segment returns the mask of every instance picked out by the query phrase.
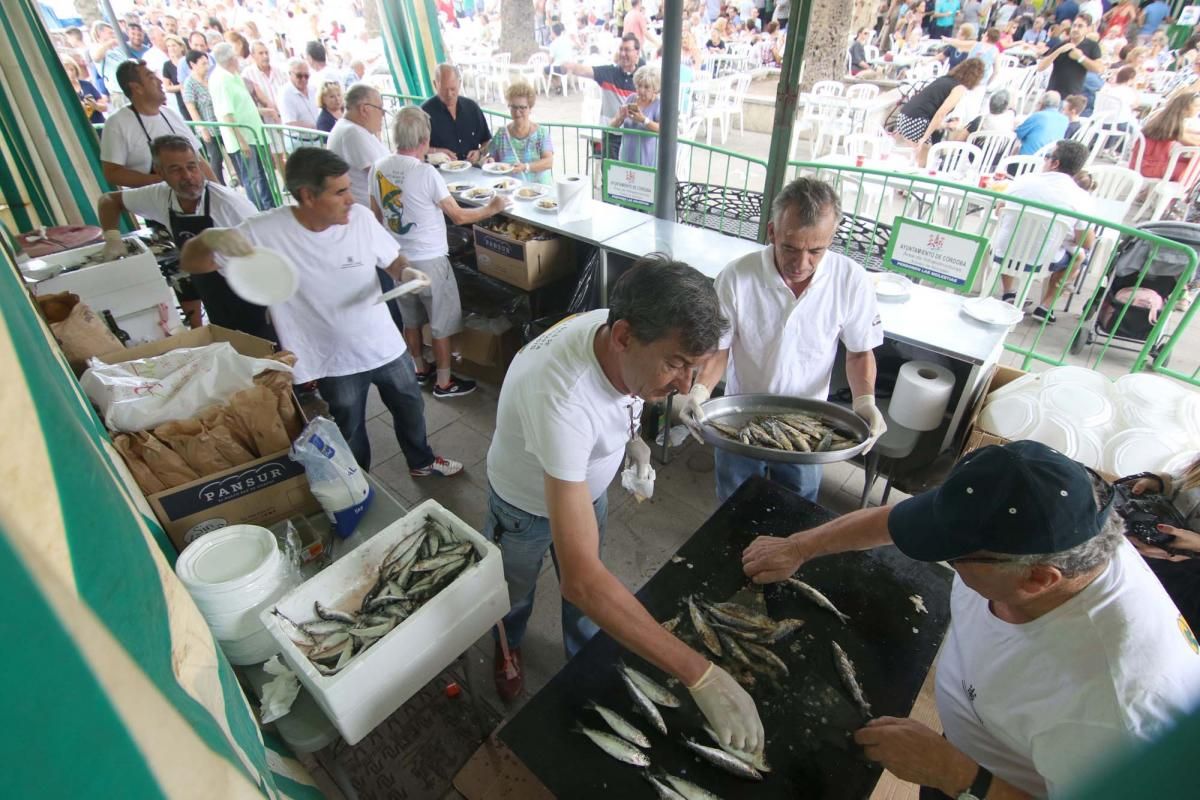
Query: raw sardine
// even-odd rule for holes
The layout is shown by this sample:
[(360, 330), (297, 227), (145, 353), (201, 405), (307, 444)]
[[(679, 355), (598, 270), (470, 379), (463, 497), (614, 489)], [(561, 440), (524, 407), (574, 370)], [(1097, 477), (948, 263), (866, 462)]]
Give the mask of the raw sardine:
[(663, 773), (663, 777), (678, 794), (686, 800), (722, 800), (719, 796), (696, 784), (668, 773)]
[(597, 712), (614, 732), (631, 743), (644, 748), (649, 748), (651, 744), (647, 737), (638, 729), (614, 711), (590, 701), (585, 707)]
[(643, 673), (621, 662), (619, 667), (641, 691), (657, 705), (670, 708), (677, 708), (681, 706), (681, 701), (671, 692), (659, 683)]
[(715, 655), (720, 657), (724, 654), (716, 634), (707, 622), (691, 596), (687, 600), (689, 612), (693, 625), (705, 646)]
[(831, 642), (837, 670), (842, 681), (855, 703), (859, 708), (864, 717), (870, 718), (871, 714), (870, 706), (866, 699), (862, 688), (857, 679), (854, 666), (846, 653), (836, 641)]
[(618, 671), (639, 712), (643, 714), (653, 726), (663, 734), (667, 735), (667, 728), (664, 720), (654, 703), (633, 681), (623, 669)]
[(749, 780), (762, 781), (762, 775), (759, 771), (745, 762), (719, 749), (702, 745), (689, 738), (683, 737), (686, 746), (706, 760), (732, 774)]
[(836, 615), (844, 625), (848, 623), (849, 617), (840, 611), (828, 598), (815, 588), (795, 578), (788, 578), (785, 583), (798, 591), (816, 605)]
[(660, 800), (690, 800), (686, 796), (677, 791), (657, 776), (649, 773), (643, 773), (643, 777), (651, 784)]
[(765, 757), (765, 752), (755, 755), (742, 750), (738, 750), (729, 745), (722, 744), (715, 731), (709, 726), (705, 725), (704, 730), (717, 745), (721, 749), (730, 755), (748, 764), (761, 772), (771, 772), (770, 767)]
[(574, 731), (583, 734), (607, 754), (616, 759), (635, 766), (646, 767), (650, 766), (650, 760), (643, 752), (626, 741), (617, 736), (588, 728), (578, 724)]

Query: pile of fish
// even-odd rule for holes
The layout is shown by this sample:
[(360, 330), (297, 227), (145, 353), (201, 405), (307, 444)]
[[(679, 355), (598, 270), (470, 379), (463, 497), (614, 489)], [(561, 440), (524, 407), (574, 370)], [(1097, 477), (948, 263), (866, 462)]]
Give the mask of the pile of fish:
[(707, 424), (725, 437), (743, 444), (790, 452), (822, 452), (850, 448), (861, 442), (853, 433), (840, 429), (814, 415), (799, 413), (757, 416), (738, 427), (711, 419)]
[(335, 675), (355, 656), (364, 651), (409, 617), (480, 558), (472, 543), (458, 538), (447, 526), (428, 515), (422, 526), (401, 540), (386, 553), (379, 567), (376, 581), (363, 598), (359, 608), (353, 611), (342, 611), (314, 602), (315, 619), (304, 622), (294, 622), (276, 608), (272, 611), (281, 621), (290, 638), (322, 675)]

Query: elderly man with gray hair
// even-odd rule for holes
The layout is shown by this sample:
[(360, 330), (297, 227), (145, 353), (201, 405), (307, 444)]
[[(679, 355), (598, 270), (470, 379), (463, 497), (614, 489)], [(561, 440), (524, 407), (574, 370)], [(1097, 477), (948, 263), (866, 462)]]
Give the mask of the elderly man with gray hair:
[(208, 78), (208, 86), (212, 99), (214, 112), (218, 122), (227, 123), (221, 130), (222, 142), (233, 163), (239, 179), (250, 199), (261, 212), (275, 207), (274, 199), (255, 144), (263, 138), (261, 116), (240, 72), (238, 55), (231, 44), (223, 42), (214, 47), (212, 54), (217, 64)]
[(458, 68), (452, 64), (444, 63), (437, 66), (434, 83), (436, 94), (424, 102), (421, 108), (429, 114), (431, 125), (431, 152), (438, 153), (450, 159), (463, 159), (477, 164), (486, 153), (492, 137), (487, 120), (476, 101), (459, 95), (461, 84), (461, 74)]
[(369, 207), (368, 174), (376, 161), (388, 155), (386, 147), (379, 138), (383, 123), (384, 113), (382, 96), (376, 88), (364, 83), (356, 83), (346, 92), (344, 116), (334, 124), (326, 146), (350, 165), (351, 190), (355, 202)]
[(1020, 142), (1019, 155), (1034, 155), (1046, 145), (1064, 138), (1070, 121), (1061, 110), (1062, 98), (1057, 91), (1047, 91), (1040, 100), (1037, 111), (1030, 115), (1016, 127), (1015, 132)]
[[(456, 225), (469, 225), (503, 211), (508, 203), (499, 193), (483, 208), (461, 208), (450, 195), (439, 172), (424, 160), (429, 150), (431, 127), (428, 114), (420, 108), (410, 106), (400, 109), (393, 122), (392, 137), (397, 152), (379, 159), (373, 164), (368, 181), (370, 206), (376, 217), (387, 227), (411, 266), (427, 275), (432, 283), (419, 294), (400, 297), (404, 336), (413, 358), (418, 382), (423, 385), (434, 382), (433, 395), (441, 400), (470, 394), (476, 387), (475, 382), (451, 375), (451, 337), (462, 330), (462, 313), (456, 280), (448, 258), (446, 216)], [(430, 323), (436, 371), (423, 360), (422, 324)]]
[(821, 556), (894, 544), (906, 557), (925, 562), (945, 561), (955, 573), (950, 600), (951, 623), (936, 667), (936, 700), (944, 737), (916, 720), (879, 716), (854, 734), (866, 755), (903, 780), (922, 784), (921, 798), (989, 799), (1058, 797), (1126, 749), (1157, 738), (1200, 703), (1200, 644), (1162, 586), (1125, 538), (1123, 521), (1112, 511), (1114, 492), (1109, 484), (1082, 465), (1038, 442), (1019, 441), (973, 451), (959, 462), (941, 486), (893, 506), (854, 511), (822, 526), (783, 537), (758, 537), (743, 554), (744, 572), (758, 584), (785, 580), (808, 561)]
[[(876, 366), (873, 350), (884, 341), (874, 290), (862, 265), (830, 249), (842, 214), (837, 190), (827, 183), (811, 178), (800, 178), (787, 185), (774, 200), (768, 230), (769, 246), (730, 263), (715, 280), (723, 312), (732, 325), (722, 338), (717, 355), (702, 368), (682, 410), (681, 419), (696, 433), (706, 417), (701, 407), (724, 373), (727, 395), (766, 393), (821, 400), (828, 399), (831, 375), (839, 341), (846, 347), (845, 372), (852, 395), (854, 411), (869, 424), (873, 440), (887, 431), (883, 416), (874, 403)], [(821, 478), (821, 466), (761, 461), (719, 450), (715, 451), (717, 495), (722, 502), (751, 476), (764, 475), (785, 485), (811, 501), (816, 500)]]

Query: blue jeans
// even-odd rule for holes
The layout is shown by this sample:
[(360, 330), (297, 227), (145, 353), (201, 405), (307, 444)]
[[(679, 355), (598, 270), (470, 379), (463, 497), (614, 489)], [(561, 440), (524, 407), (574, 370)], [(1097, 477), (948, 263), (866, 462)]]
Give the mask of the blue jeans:
[(229, 154), (240, 182), (245, 189), (251, 201), (261, 212), (274, 208), (274, 200), (265, 174), (259, 161), (256, 151), (251, 149), (248, 154), (240, 151), (233, 151)]
[(812, 502), (816, 502), (822, 474), (821, 465), (802, 465), (758, 460), (716, 449), (714, 453), (715, 461), (717, 496), (722, 504), (750, 477), (763, 476), (782, 484)]
[(318, 379), (317, 385), (322, 398), (327, 402), (335, 422), (346, 439), (357, 462), (364, 471), (370, 470), (371, 457), (365, 415), (366, 402), (370, 385), (376, 385), (384, 404), (391, 413), (395, 435), (410, 469), (421, 469), (433, 463), (434, 455), (427, 442), (422, 394), (415, 375), (415, 364), (407, 352), (394, 361), (369, 371), (343, 376)]
[[(533, 608), (536, 586), (545, 552), (549, 550), (560, 579), (559, 566), (553, 545), (549, 519), (529, 513), (504, 501), (489, 487), (489, 507), (483, 534), (500, 545), (505, 577), (510, 595), (510, 612), (502, 619), (509, 647), (518, 647), (522, 640)], [(563, 599), (561, 604), (563, 638), (566, 656), (569, 660), (600, 629), (581, 610)], [(601, 541), (604, 535), (607, 513), (607, 495), (603, 494), (593, 504)], [(494, 631), (494, 636), (498, 641), (498, 631)]]

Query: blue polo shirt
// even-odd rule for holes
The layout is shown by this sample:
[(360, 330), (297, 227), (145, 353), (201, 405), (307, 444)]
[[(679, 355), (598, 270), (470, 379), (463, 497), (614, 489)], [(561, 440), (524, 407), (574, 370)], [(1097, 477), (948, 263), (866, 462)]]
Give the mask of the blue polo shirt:
[(1017, 127), (1015, 131), (1021, 142), (1020, 155), (1033, 155), (1042, 147), (1051, 142), (1055, 142), (1065, 137), (1069, 121), (1066, 115), (1055, 109), (1044, 109), (1031, 115)]

